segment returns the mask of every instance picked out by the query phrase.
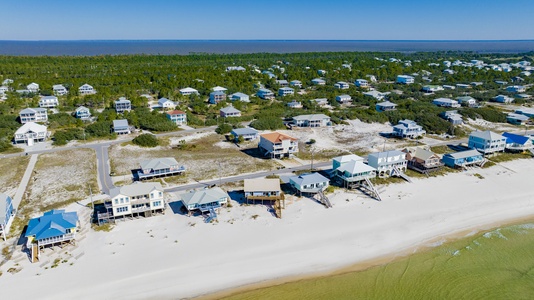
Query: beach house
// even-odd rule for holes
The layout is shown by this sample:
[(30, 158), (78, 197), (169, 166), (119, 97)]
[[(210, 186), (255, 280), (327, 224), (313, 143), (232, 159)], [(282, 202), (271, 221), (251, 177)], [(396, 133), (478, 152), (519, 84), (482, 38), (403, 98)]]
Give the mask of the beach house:
[(239, 128), (233, 129), (230, 133), (234, 138), (235, 142), (239, 141), (240, 138), (245, 141), (256, 140), (259, 136), (259, 132), (252, 128), (248, 127), (246, 128)]
[(58, 106), (59, 104), (58, 98), (55, 96), (43, 96), (39, 101), (39, 107), (42, 108), (54, 108)]
[(135, 183), (114, 188), (110, 190), (110, 198), (104, 202), (106, 213), (98, 213), (99, 222), (103, 220), (109, 221), (120, 217), (129, 216), (143, 216), (148, 217), (154, 214), (165, 210), (164, 191), (160, 183), (158, 182), (135, 182)]
[(292, 120), (293, 124), (298, 127), (320, 127), (329, 126), (331, 123), (330, 117), (323, 114), (311, 114), (309, 115), (301, 115), (293, 117)]
[(366, 96), (372, 97), (378, 100), (381, 100), (385, 98), (390, 93), (388, 92), (383, 93), (376, 90), (370, 90), (372, 91), (364, 92), (363, 95)]
[(276, 84), (277, 83), (279, 87), (287, 87), (289, 86), (289, 82), (286, 80), (276, 80)]
[(16, 144), (21, 143), (25, 143), (29, 146), (31, 146), (35, 143), (45, 142), (46, 139), (49, 135), (48, 131), (46, 126), (42, 125), (32, 122), (28, 122), (23, 125), (15, 132), (14, 137), (14, 141)]
[(508, 104), (513, 102), (515, 98), (504, 95), (497, 95), (499, 96), (495, 96), (493, 99), (495, 102)]
[(26, 245), (31, 254), (31, 261), (34, 262), (38, 261), (40, 250), (47, 246), (58, 245), (62, 245), (66, 243), (71, 243), (75, 240), (77, 229), (79, 222), (78, 216), (76, 212), (67, 212), (64, 210), (52, 210), (45, 212), (42, 216), (31, 219), (28, 223), (25, 235), (27, 239)]
[(287, 105), (289, 108), (296, 109), (301, 108), (303, 107), (302, 103), (295, 100), (290, 101), (292, 102), (287, 103)]
[(114, 106), (117, 113), (122, 113), (126, 111), (130, 112), (132, 108), (131, 103), (132, 102), (124, 97), (120, 97), (119, 99), (114, 101)]
[(27, 85), (26, 88), (30, 93), (38, 93), (40, 89), (40, 88), (39, 84), (35, 83), (31, 83)]
[(165, 113), (167, 118), (178, 126), (185, 125), (187, 124), (187, 114), (184, 112), (180, 110), (173, 110)]
[(463, 120), (462, 115), (459, 114), (457, 110), (452, 110), (448, 111), (445, 111), (439, 114), (439, 116), (448, 121), (453, 125), (459, 125), (463, 123)]
[(250, 96), (246, 94), (240, 92), (236, 92), (238, 93), (231, 94), (227, 97), (232, 101), (237, 101), (246, 102), (250, 102)]
[(68, 94), (68, 91), (65, 86), (61, 85), (53, 85), (53, 91), (54, 95), (58, 96), (62, 96)]
[(339, 103), (341, 104), (345, 104), (353, 102), (350, 95), (343, 94), (345, 95), (340, 95), (336, 96), (335, 100)]
[(439, 91), (443, 91), (445, 89), (442, 86), (438, 85), (426, 85), (422, 87), (422, 91), (426, 93), (434, 93)]
[(316, 78), (311, 80), (312, 84), (317, 85), (325, 85), (326, 83), (326, 81), (320, 78)]
[(512, 113), (508, 113), (506, 119), (508, 123), (515, 125), (521, 125), (528, 124), (526, 123), (530, 121), (529, 117), (522, 114)]
[(427, 149), (420, 147), (409, 147), (401, 150), (406, 153), (406, 159), (408, 162), (408, 168), (424, 174), (428, 174), (428, 173), (433, 171), (438, 170), (444, 165), (441, 161), (441, 159), (438, 155)]
[(20, 122), (23, 124), (30, 122), (44, 122), (48, 121), (48, 117), (47, 110), (44, 108), (27, 108), (22, 110), (21, 110), (19, 114)]
[(134, 179), (139, 181), (162, 177), (173, 176), (182, 174), (186, 170), (185, 166), (180, 166), (176, 159), (172, 157), (164, 157), (160, 158), (144, 160), (140, 163), (140, 168), (131, 172), (134, 174)]
[(289, 181), (290, 185), (302, 195), (302, 193), (316, 193), (324, 191), (329, 185), (329, 179), (325, 177), (318, 173), (311, 173), (307, 174), (303, 174), (295, 176), (290, 176)]
[(131, 132), (129, 124), (127, 119), (120, 119), (118, 120), (113, 120), (113, 132), (119, 135), (124, 134), (130, 134)]
[(440, 107), (444, 107), (457, 108), (461, 106), (458, 102), (458, 101), (447, 98), (438, 98), (434, 100), (433, 99), (433, 104), (438, 106)]
[(474, 165), (482, 166), (485, 160), (482, 154), (476, 150), (472, 149), (473, 150), (468, 150), (452, 153), (448, 153), (443, 155), (442, 160), (445, 165), (452, 168), (463, 168)]
[(0, 193), (0, 234), (5, 241), (8, 234), (11, 223), (15, 214), (15, 211), (13, 207), (11, 197), (3, 193)]
[(165, 110), (174, 109), (176, 108), (176, 104), (175, 102), (170, 100), (166, 98), (160, 98), (158, 101), (158, 106), (163, 109)]
[(178, 196), (183, 205), (186, 209), (190, 217), (193, 211), (199, 211), (203, 214), (207, 212), (209, 214), (205, 222), (208, 223), (217, 217), (216, 209), (226, 205), (229, 201), (230, 197), (227, 192), (226, 192), (219, 187), (214, 187), (207, 189), (203, 189), (196, 191), (191, 191), (187, 193), (181, 194)]
[(300, 88), (302, 88), (302, 82), (298, 80), (294, 80), (290, 81), (289, 85), (292, 86)]
[(460, 105), (468, 107), (473, 107), (477, 106), (477, 100), (470, 96), (463, 96), (456, 98), (456, 99)]
[(368, 165), (376, 169), (379, 177), (400, 176), (406, 171), (407, 167), (406, 153), (396, 150), (391, 150), (382, 152), (372, 153), (368, 155)]
[(413, 84), (415, 82), (415, 78), (411, 76), (407, 75), (398, 75), (396, 81), (397, 83), (402, 84)]
[(274, 93), (271, 91), (267, 89), (259, 89), (257, 93), (257, 96), (262, 99), (267, 100), (274, 99)]
[(346, 82), (340, 81), (334, 84), (334, 86), (335, 88), (343, 90), (348, 89), (349, 89), (349, 84)]
[(355, 84), (354, 82), (355, 86), (362, 88), (368, 88), (369, 86), (369, 82), (365, 79), (356, 79)]
[(497, 152), (504, 152), (506, 145), (506, 138), (499, 134), (495, 133), (491, 131), (473, 131), (469, 136), (468, 143), (468, 147), (479, 151), (484, 154), (489, 154)]
[(80, 106), (75, 110), (74, 115), (75, 117), (80, 119), (85, 120), (89, 119), (91, 116), (91, 114), (90, 109), (84, 106)]
[(209, 94), (209, 103), (212, 104), (216, 104), (222, 101), (225, 101), (227, 96), (223, 91), (214, 91)]
[[(266, 200), (269, 204), (270, 203), (274, 202), (276, 207), (277, 206), (281, 209), (283, 205), (284, 195), (282, 192), (280, 185), (280, 180), (276, 178), (272, 179), (264, 178), (266, 179), (244, 179), (244, 195), (247, 203), (254, 203), (260, 200), (263, 205)], [(281, 217), (281, 211), (280, 209), (280, 213), (279, 217)], [(279, 202), (282, 200), (282, 203)]]
[(93, 86), (90, 85), (86, 83), (79, 87), (78, 90), (79, 95), (91, 95), (96, 93), (96, 91)]
[(516, 108), (515, 113), (520, 114), (522, 114), (530, 118), (534, 118), (534, 108), (525, 107), (521, 107), (517, 109)]
[(397, 104), (394, 103), (389, 101), (385, 101), (383, 102), (377, 103), (375, 106), (376, 111), (381, 112), (389, 111), (393, 111), (396, 110)]
[(240, 117), (241, 115), (241, 111), (235, 108), (231, 105), (228, 106), (220, 109), (219, 112), (220, 116), (225, 118), (230, 117)]
[(326, 98), (319, 98), (311, 100), (316, 103), (315, 104), (321, 107), (327, 106), (329, 103), (328, 104), (328, 99)]
[(515, 85), (513, 86), (508, 86), (506, 89), (507, 92), (516, 93), (522, 93), (526, 92), (526, 87), (524, 86)]
[(379, 193), (369, 179), (376, 177), (376, 168), (370, 166), (364, 163), (362, 157), (352, 154), (333, 158), (332, 176), (334, 181), (341, 186), (345, 188), (363, 188), (365, 189), (378, 200), (381, 200)]
[(293, 95), (294, 93), (294, 89), (292, 88), (287, 87), (283, 87), (278, 90), (278, 95), (284, 97), (282, 96)]
[(258, 145), (259, 150), (264, 156), (268, 156), (272, 158), (278, 158), (289, 157), (298, 152), (298, 139), (282, 133), (276, 132), (260, 134), (260, 141)]
[(227, 72), (234, 71), (246, 71), (246, 69), (244, 67), (240, 66), (228, 66), (226, 69)]
[(532, 153), (532, 149), (534, 149), (533, 141), (531, 137), (529, 136), (525, 136), (511, 133), (507, 132), (505, 132), (501, 135), (506, 138), (506, 144), (505, 148), (507, 151), (514, 152), (518, 152), (531, 151)]
[(225, 93), (227, 92), (227, 88), (226, 88), (219, 86), (215, 86), (217, 87), (213, 87), (212, 90), (212, 91), (217, 92), (221, 92)]
[(198, 90), (195, 89), (190, 87), (186, 87), (179, 90), (180, 94), (183, 96), (187, 96), (193, 94), (199, 94)]
[(397, 137), (404, 138), (415, 138), (426, 134), (426, 131), (419, 125), (414, 121), (405, 119), (406, 120), (400, 120), (397, 125), (393, 126), (393, 130), (392, 135)]

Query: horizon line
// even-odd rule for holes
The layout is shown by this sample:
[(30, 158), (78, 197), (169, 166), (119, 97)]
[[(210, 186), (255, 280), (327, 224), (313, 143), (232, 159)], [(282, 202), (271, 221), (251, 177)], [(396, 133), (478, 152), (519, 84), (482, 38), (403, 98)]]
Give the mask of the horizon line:
[(159, 41), (164, 42), (177, 41), (200, 42), (209, 42), (213, 41), (222, 42), (226, 41), (230, 42), (241, 41), (254, 42), (252, 41), (261, 42), (534, 42), (534, 39), (364, 39), (360, 40), (356, 39), (44, 39), (42, 40), (38, 39), (4, 40), (0, 39), (0, 42), (97, 42), (109, 42), (113, 41), (122, 42), (155, 42)]

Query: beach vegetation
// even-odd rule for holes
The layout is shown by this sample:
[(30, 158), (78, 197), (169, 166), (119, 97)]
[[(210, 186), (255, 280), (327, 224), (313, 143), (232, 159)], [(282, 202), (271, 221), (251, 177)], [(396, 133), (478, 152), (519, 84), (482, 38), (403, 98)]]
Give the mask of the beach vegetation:
[(141, 134), (133, 139), (132, 143), (141, 147), (145, 147), (150, 148), (156, 147), (159, 145), (159, 141), (157, 137), (155, 135), (147, 133), (143, 133), (145, 134)]

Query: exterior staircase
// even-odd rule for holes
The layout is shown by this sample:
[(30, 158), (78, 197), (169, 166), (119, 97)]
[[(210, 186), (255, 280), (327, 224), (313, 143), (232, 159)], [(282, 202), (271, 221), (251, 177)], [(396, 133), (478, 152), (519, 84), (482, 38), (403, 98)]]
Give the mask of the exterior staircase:
[(319, 196), (319, 201), (327, 208), (332, 208), (332, 205), (328, 198), (324, 195), (323, 191), (319, 190), (319, 192), (317, 193)]
[(382, 201), (381, 197), (380, 196), (379, 191), (377, 190), (369, 179), (370, 178), (365, 178), (365, 183), (367, 184), (362, 184), (361, 186), (367, 189), (371, 194), (375, 196), (375, 197), (378, 201)]
[(401, 171), (395, 166), (393, 166), (393, 170), (392, 175), (396, 175), (404, 179), (408, 182), (412, 183), (412, 182), (411, 178)]

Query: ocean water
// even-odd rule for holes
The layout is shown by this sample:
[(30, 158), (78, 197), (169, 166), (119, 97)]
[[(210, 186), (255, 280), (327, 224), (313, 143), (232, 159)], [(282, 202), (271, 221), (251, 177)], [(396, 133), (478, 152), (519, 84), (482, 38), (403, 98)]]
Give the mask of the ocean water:
[(174, 54), (207, 53), (223, 54), (234, 53), (280, 53), (313, 52), (364, 51), (391, 52), (444, 51), (471, 51), (481, 53), (518, 53), (534, 51), (534, 40), (502, 41), (363, 41), (293, 40), (286, 41), (276, 40), (131, 40), (112, 40), (106, 41), (97, 40), (93, 41), (0, 41), (0, 55), (35, 56), (85, 56), (131, 54), (158, 54), (167, 55)]
[(382, 266), (375, 267), (362, 271), (327, 277), (305, 280), (239, 294), (225, 299), (392, 299), (534, 299), (534, 224), (526, 224), (506, 227), (445, 244)]

